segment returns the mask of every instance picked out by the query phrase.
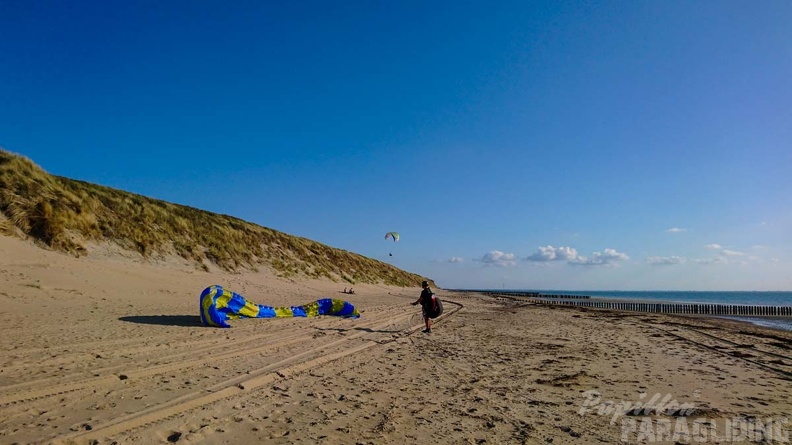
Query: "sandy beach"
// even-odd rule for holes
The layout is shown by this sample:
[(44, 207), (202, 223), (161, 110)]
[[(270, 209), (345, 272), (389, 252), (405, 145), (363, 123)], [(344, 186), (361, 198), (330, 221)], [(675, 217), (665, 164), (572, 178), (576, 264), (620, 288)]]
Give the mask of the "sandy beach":
[[(53, 443), (61, 444), (160, 443), (497, 444), (720, 443), (788, 443), (792, 413), (792, 334), (730, 321), (655, 314), (629, 314), (588, 309), (546, 307), (510, 299), (435, 290), (447, 304), (431, 335), (425, 335), (419, 309), (410, 305), (421, 289), (355, 284), (356, 295), (343, 295), (344, 282), (280, 279), (267, 271), (233, 274), (214, 270), (207, 273), (174, 258), (144, 261), (138, 256), (95, 245), (83, 259), (44, 250), (24, 241), (4, 236), (0, 237), (0, 407), (0, 444)], [(231, 329), (201, 327), (197, 301), (202, 289), (217, 283), (263, 305), (300, 305), (321, 298), (343, 298), (356, 305), (363, 315), (357, 320), (331, 317), (235, 320)]]

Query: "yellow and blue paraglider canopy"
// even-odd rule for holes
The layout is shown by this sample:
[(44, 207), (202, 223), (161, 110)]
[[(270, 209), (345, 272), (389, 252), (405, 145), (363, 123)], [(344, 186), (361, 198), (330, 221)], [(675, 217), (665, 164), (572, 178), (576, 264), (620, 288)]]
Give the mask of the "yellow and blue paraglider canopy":
[(206, 326), (229, 328), (228, 320), (243, 318), (270, 318), (293, 317), (309, 317), (327, 315), (348, 318), (356, 318), (361, 317), (358, 309), (348, 302), (342, 300), (327, 298), (318, 300), (301, 306), (281, 307), (274, 307), (261, 305), (248, 301), (241, 295), (217, 285), (213, 285), (207, 288), (202, 292), (199, 300), (202, 323)]

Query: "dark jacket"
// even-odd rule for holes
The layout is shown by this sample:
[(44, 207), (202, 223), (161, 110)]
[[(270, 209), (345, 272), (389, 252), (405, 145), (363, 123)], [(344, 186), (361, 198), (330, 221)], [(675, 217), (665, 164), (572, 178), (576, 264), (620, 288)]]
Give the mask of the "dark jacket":
[(432, 297), (434, 294), (429, 287), (423, 289), (421, 294), (419, 298), (419, 302), (422, 306), (424, 310), (429, 311), (433, 311), (435, 307), (435, 301)]

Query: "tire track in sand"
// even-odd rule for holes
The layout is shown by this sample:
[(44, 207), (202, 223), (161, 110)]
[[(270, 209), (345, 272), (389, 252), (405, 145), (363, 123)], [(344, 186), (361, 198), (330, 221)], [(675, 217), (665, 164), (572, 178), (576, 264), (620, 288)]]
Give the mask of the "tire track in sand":
[[(81, 431), (61, 436), (55, 438), (56, 443), (72, 443), (77, 439), (86, 441), (101, 440), (116, 436), (125, 432), (159, 423), (188, 411), (225, 399), (246, 394), (279, 380), (289, 377), (372, 347), (390, 342), (401, 335), (408, 335), (420, 329), (422, 325), (415, 325), (401, 330), (401, 334), (391, 336), (389, 341), (377, 341), (376, 336), (384, 333), (376, 331), (396, 325), (413, 317), (413, 313), (403, 315), (391, 317), (365, 327), (355, 327), (359, 332), (294, 355), (261, 368), (252, 374), (231, 378), (209, 388), (193, 392), (159, 405), (114, 420), (104, 425), (97, 425), (90, 431)], [(359, 344), (344, 348), (362, 337), (363, 341)], [(443, 317), (449, 316), (456, 311), (452, 311)]]
[[(52, 377), (10, 386), (2, 389), (33, 386), (37, 388), (0, 397), (0, 408), (11, 405), (64, 394), (82, 390), (107, 389), (114, 387), (121, 381), (119, 375), (111, 374), (64, 384), (59, 384), (41, 388), (41, 384), (45, 384), (52, 381), (62, 380), (62, 377)], [(270, 333), (246, 343), (255, 343), (265, 339), (274, 337), (280, 340), (250, 348), (241, 348), (225, 353), (212, 354), (214, 360), (224, 360), (256, 354), (313, 339), (313, 333), (309, 331), (287, 336), (277, 333)], [(197, 358), (138, 369), (122, 373), (129, 378), (140, 378), (205, 364), (205, 358)], [(201, 355), (206, 355), (213, 350), (220, 349), (227, 349), (228, 344), (220, 342), (214, 348), (201, 351)], [(167, 358), (190, 356), (196, 356), (196, 351), (190, 350), (186, 352), (181, 352), (172, 355)], [(117, 365), (105, 369), (104, 372), (111, 372), (123, 369), (129, 365)], [(364, 323), (359, 327), (364, 328), (370, 325), (381, 324), (382, 321)]]

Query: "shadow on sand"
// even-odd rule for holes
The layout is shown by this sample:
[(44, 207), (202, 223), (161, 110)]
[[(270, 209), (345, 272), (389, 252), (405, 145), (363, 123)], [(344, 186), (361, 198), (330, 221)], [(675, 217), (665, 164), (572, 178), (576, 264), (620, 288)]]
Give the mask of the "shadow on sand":
[(119, 320), (127, 322), (155, 325), (177, 326), (190, 327), (203, 327), (200, 316), (194, 315), (143, 315), (141, 316), (128, 316), (120, 317)]

